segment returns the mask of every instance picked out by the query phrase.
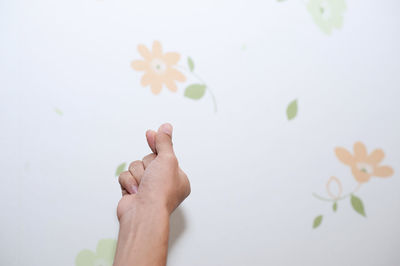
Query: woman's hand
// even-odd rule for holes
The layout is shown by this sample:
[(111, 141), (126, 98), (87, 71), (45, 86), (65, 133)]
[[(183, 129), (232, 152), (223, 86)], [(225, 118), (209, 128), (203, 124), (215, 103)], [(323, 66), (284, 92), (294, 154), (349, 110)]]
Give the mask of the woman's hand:
[(123, 196), (118, 205), (117, 211), (120, 227), (115, 257), (114, 266), (125, 266), (129, 265), (142, 266), (165, 266), (167, 257), (169, 228), (169, 218), (174, 209), (190, 194), (190, 185), (187, 176), (180, 168), (172, 147), (172, 125), (164, 124), (156, 131), (146, 131), (147, 141), (153, 153), (146, 156), (140, 161), (135, 161), (130, 164), (128, 171), (122, 173), (119, 178)]
[(157, 132), (150, 130), (146, 131), (146, 136), (149, 147), (153, 152), (146, 156), (141, 160), (134, 161), (130, 165), (128, 171), (123, 172), (119, 177), (119, 182), (121, 186), (123, 196), (118, 205), (117, 212), (118, 219), (120, 220), (124, 217), (133, 215), (134, 210), (138, 204), (146, 207), (160, 209), (166, 209), (169, 214), (190, 194), (190, 184), (186, 175), (180, 168), (173, 149), (172, 138), (172, 126), (168, 123), (160, 126)]

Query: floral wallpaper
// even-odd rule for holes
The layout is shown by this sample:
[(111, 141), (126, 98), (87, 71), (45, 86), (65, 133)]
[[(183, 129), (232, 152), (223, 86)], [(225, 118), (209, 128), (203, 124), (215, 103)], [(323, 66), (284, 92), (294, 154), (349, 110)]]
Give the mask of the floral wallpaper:
[(178, 89), (176, 82), (186, 82), (186, 77), (179, 69), (183, 71), (189, 75), (193, 75), (197, 79), (199, 83), (188, 84), (185, 89), (184, 94), (185, 97), (195, 100), (199, 100), (204, 96), (206, 91), (208, 91), (212, 98), (214, 106), (214, 112), (217, 112), (217, 103), (214, 95), (203, 79), (194, 72), (195, 66), (193, 59), (190, 57), (187, 58), (187, 67), (177, 64), (180, 60), (181, 54), (174, 52), (169, 52), (163, 53), (161, 43), (158, 41), (154, 41), (152, 47), (151, 52), (145, 45), (138, 45), (138, 51), (144, 60), (136, 60), (132, 61), (131, 66), (135, 71), (145, 71), (141, 79), (141, 85), (144, 87), (150, 86), (152, 93), (156, 95), (160, 93), (163, 86), (167, 88), (172, 92), (176, 92)]
[(101, 239), (98, 243), (95, 252), (87, 249), (80, 251), (75, 260), (75, 266), (86, 266), (90, 265), (97, 266), (112, 266), (114, 258), (116, 245), (116, 240), (112, 239)]
[[(324, 33), (329, 35), (332, 34), (333, 29), (341, 29), (343, 24), (343, 15), (346, 9), (346, 5), (345, 0), (309, 0), (306, 4), (308, 12), (312, 17), (315, 23), (320, 29)], [(283, 0), (277, 0), (282, 2)]]
[[(375, 149), (369, 155), (365, 145), (361, 142), (356, 142), (353, 147), (354, 155), (346, 149), (341, 147), (335, 148), (335, 153), (339, 161), (350, 167), (351, 173), (357, 184), (353, 191), (347, 194), (343, 195), (343, 188), (340, 179), (334, 176), (331, 176), (326, 183), (326, 192), (329, 197), (323, 197), (313, 192), (314, 197), (319, 200), (331, 203), (333, 212), (337, 212), (338, 208), (338, 202), (346, 199), (350, 199), (350, 203), (354, 210), (359, 214), (366, 217), (366, 213), (364, 205), (360, 198), (354, 194), (358, 192), (362, 185), (367, 183), (372, 177), (385, 178), (390, 177), (394, 174), (394, 170), (390, 166), (380, 165), (384, 157), (384, 152), (380, 149)], [(321, 225), (323, 219), (323, 215), (319, 215), (314, 219), (313, 228), (316, 228)]]
[(6, 215), (2, 218), (1, 265), (18, 266), (25, 265), (112, 266), (119, 228), (115, 210), (121, 195), (117, 179), (130, 162), (141, 158), (149, 152), (143, 132), (167, 121), (174, 125), (174, 145), (181, 164), (192, 181), (192, 195), (171, 217), (169, 265), (284, 265), (400, 265), (400, 260), (395, 247), (399, 246), (400, 201), (399, 158), (400, 115), (398, 109), (400, 56), (399, 17), (395, 15), (400, 6), (395, 0), (385, 2), (333, 0), (221, 1), (166, 1), (155, 0), (140, 2), (98, 0), (79, 2), (5, 1), (0, 10), (2, 42), (0, 51), (1, 127), (0, 149), (2, 176), (0, 182), (1, 208)]
[(307, 9), (313, 19), (315, 23), (321, 30), (323, 32), (327, 34), (331, 34), (334, 29), (341, 29), (343, 24), (343, 14), (346, 9), (346, 5), (344, 0), (310, 0), (307, 4)]

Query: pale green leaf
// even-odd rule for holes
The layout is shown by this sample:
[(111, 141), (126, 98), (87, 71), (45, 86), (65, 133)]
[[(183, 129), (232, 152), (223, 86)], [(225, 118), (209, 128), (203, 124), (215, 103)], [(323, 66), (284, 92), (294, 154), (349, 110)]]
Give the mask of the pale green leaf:
[(337, 210), (338, 205), (337, 202), (334, 202), (333, 206), (332, 207), (333, 211), (336, 212)]
[(61, 116), (63, 115), (63, 111), (58, 108), (54, 108), (55, 113)]
[(75, 259), (75, 265), (77, 266), (81, 266), (94, 265), (96, 259), (96, 255), (93, 251), (86, 249), (79, 252)]
[(295, 118), (297, 114), (298, 110), (298, 106), (297, 99), (289, 103), (289, 104), (286, 111), (287, 116), (288, 120), (291, 120)]
[(316, 217), (313, 222), (313, 227), (314, 229), (318, 227), (319, 227), (322, 222), (323, 217), (324, 216), (320, 215)]
[(202, 98), (204, 95), (206, 90), (206, 86), (203, 84), (192, 84), (185, 88), (184, 96), (193, 99), (197, 99), (195, 100)]
[(188, 64), (190, 71), (192, 71), (193, 73), (194, 69), (194, 62), (191, 57), (188, 57)]
[[(109, 263), (111, 263), (108, 265), (111, 265), (113, 261), (115, 254), (116, 247), (117, 241), (114, 239), (100, 239), (97, 245), (96, 252), (96, 256), (103, 259)], [(100, 264), (99, 266), (103, 265), (104, 264)]]
[(366, 216), (363, 203), (361, 199), (358, 197), (352, 194), (351, 197), (351, 204), (354, 210), (361, 215), (365, 217), (367, 217)]
[(126, 167), (126, 163), (124, 162), (118, 166), (116, 170), (115, 175), (118, 176), (124, 171)]

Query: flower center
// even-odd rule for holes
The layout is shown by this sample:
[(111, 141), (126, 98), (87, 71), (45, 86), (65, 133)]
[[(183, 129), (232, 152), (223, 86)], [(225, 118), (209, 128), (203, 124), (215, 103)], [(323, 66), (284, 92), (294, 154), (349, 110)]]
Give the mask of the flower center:
[(156, 58), (151, 62), (151, 66), (155, 73), (160, 74), (164, 73), (167, 67), (164, 61), (158, 58)]
[(356, 165), (359, 171), (369, 174), (372, 174), (373, 170), (373, 167), (370, 165), (366, 163), (360, 162), (362, 163), (357, 163), (357, 165)]

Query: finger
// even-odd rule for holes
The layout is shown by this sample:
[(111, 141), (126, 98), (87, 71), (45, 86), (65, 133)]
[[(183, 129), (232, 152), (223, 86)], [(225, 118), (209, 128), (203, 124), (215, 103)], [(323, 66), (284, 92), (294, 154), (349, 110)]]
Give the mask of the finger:
[(142, 161), (138, 160), (136, 160), (129, 165), (128, 170), (136, 181), (137, 184), (140, 185), (141, 181), (144, 171), (144, 166)]
[(167, 123), (166, 123), (162, 125), (161, 125), (156, 134), (155, 144), (156, 148), (157, 154), (173, 154), (172, 137), (172, 133), (173, 129), (171, 124)]
[(126, 192), (130, 194), (137, 194), (138, 184), (136, 180), (129, 171), (125, 171), (121, 173), (119, 177), (119, 182), (121, 186), (123, 196), (124, 194), (125, 196)]
[(142, 159), (143, 165), (144, 165), (144, 169), (146, 169), (151, 162), (152, 161), (156, 158), (156, 154), (152, 153), (150, 154), (149, 154)]
[(147, 142), (149, 146), (153, 153), (156, 153), (155, 140), (156, 136), (156, 132), (152, 130), (147, 130), (146, 132), (146, 136)]

